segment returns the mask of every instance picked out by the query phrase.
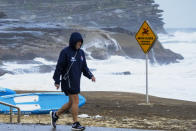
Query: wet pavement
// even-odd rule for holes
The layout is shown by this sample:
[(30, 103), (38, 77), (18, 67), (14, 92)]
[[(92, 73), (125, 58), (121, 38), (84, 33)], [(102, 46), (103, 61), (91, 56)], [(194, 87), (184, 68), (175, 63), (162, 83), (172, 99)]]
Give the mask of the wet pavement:
[[(58, 124), (56, 129), (53, 128), (49, 125), (32, 124), (5, 124), (1, 123), (0, 126), (0, 131), (71, 131), (71, 126), (59, 125)], [(84, 131), (153, 131), (151, 130), (147, 130), (135, 129), (113, 128), (96, 127), (86, 127), (86, 130)]]

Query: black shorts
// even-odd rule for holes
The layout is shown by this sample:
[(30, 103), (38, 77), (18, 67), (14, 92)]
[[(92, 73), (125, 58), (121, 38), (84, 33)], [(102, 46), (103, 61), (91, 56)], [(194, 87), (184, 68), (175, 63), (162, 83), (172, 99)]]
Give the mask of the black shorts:
[(63, 91), (66, 96), (77, 94), (81, 93), (80, 92), (76, 92), (69, 90), (65, 90)]

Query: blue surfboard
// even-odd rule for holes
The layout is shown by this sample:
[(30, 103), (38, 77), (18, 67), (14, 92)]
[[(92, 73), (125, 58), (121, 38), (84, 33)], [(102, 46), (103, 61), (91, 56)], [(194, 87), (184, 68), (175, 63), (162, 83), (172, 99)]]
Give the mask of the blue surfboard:
[(4, 88), (0, 87), (0, 96), (7, 95), (16, 94), (16, 92), (10, 89), (6, 88)]
[[(64, 93), (58, 92), (46, 92), (42, 93), (35, 93), (17, 94), (1, 96), (0, 99), (0, 101), (8, 103), (16, 106), (20, 108), (22, 114), (47, 114), (51, 111), (57, 111), (63, 105), (69, 101), (69, 97), (64, 95)], [(10, 109), (9, 107), (5, 106), (0, 104), (0, 113), (3, 114), (8, 114)], [(86, 100), (82, 95), (79, 95), (79, 107), (83, 106), (85, 104)], [(18, 111), (15, 109), (13, 109), (13, 112), (15, 113)]]

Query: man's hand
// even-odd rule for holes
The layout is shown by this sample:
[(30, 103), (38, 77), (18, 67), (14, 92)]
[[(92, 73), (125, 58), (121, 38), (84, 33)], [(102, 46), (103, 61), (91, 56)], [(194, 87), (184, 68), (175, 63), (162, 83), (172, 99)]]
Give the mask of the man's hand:
[(59, 84), (55, 84), (55, 86), (57, 89), (58, 90), (60, 86)]
[(94, 81), (95, 83), (96, 79), (93, 75), (91, 79), (93, 83)]

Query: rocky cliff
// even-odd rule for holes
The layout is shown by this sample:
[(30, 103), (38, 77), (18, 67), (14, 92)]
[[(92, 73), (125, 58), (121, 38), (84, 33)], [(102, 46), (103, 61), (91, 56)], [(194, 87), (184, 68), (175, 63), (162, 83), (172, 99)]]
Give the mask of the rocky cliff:
[[(20, 59), (31, 60), (36, 57), (43, 57), (47, 59), (56, 60), (61, 49), (67, 45), (70, 34), (75, 31), (81, 32), (84, 38), (84, 49), (88, 59), (107, 59), (112, 55), (121, 55), (139, 59), (143, 59), (144, 55), (134, 37), (135, 33), (139, 28), (143, 20), (149, 20), (156, 32), (165, 32), (163, 26), (161, 15), (162, 11), (157, 8), (159, 6), (152, 0), (75, 0), (58, 0), (60, 1), (40, 0), (0, 0), (0, 10), (4, 12), (0, 21), (0, 60), (18, 60)], [(164, 48), (158, 40), (150, 53), (150, 58), (151, 62), (157, 62), (161, 64), (167, 64), (175, 62), (184, 58), (179, 54), (175, 53), (170, 50)]]
[(120, 27), (128, 30), (134, 32), (136, 32), (141, 24), (142, 24), (144, 20), (148, 20), (156, 31), (157, 33), (161, 32), (165, 32), (163, 27), (164, 23), (162, 20), (162, 10), (158, 9), (159, 5), (155, 4), (154, 0), (0, 0), (0, 9), (6, 12), (7, 16), (11, 18), (18, 19), (26, 21), (39, 21), (46, 22), (63, 23), (66, 25), (72, 24), (75, 25), (99, 27)]

